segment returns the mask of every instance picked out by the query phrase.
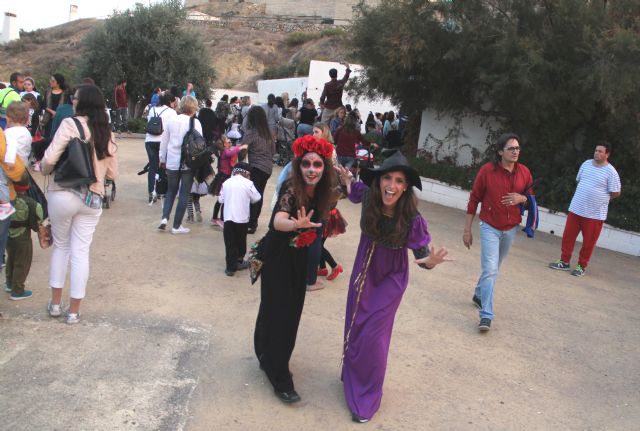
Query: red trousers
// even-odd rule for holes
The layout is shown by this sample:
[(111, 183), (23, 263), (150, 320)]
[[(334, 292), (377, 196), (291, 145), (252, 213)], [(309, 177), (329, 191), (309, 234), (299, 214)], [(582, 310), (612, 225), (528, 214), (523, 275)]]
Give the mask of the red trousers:
[(561, 253), (561, 259), (563, 262), (570, 263), (571, 258), (578, 233), (582, 232), (583, 239), (583, 243), (579, 253), (579, 258), (578, 263), (583, 269), (586, 268), (602, 229), (604, 221), (595, 219), (586, 218), (569, 212), (567, 218), (562, 240)]

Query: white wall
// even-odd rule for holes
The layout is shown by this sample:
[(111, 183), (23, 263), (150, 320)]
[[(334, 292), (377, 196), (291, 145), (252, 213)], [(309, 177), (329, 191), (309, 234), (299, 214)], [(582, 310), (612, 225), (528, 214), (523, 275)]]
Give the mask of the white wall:
[[(334, 68), (338, 70), (338, 80), (343, 77), (346, 69), (345, 66), (335, 62), (317, 61), (313, 59), (310, 64), (307, 96), (312, 98), (318, 108), (319, 106), (319, 100), (325, 83), (330, 80), (329, 73), (329, 69)], [(351, 104), (352, 108), (358, 108), (362, 116), (362, 120), (364, 123), (369, 112), (386, 112), (391, 111), (398, 112), (398, 107), (394, 106), (390, 100), (377, 100), (361, 99), (356, 103), (354, 98), (348, 96), (345, 90), (343, 97), (343, 104)], [(362, 65), (352, 64), (350, 66), (352, 71), (350, 78), (355, 77), (361, 74), (363, 69)]]
[(211, 89), (211, 99), (213, 103), (213, 109), (215, 109), (217, 103), (224, 94), (228, 95), (230, 99), (235, 96), (240, 97), (247, 96), (251, 97), (252, 103), (257, 104), (258, 97), (258, 93), (249, 92), (240, 90), (224, 89)]
[[(455, 186), (451, 186), (433, 179), (421, 178), (423, 191), (415, 190), (418, 198), (434, 203), (466, 211), (469, 196), (469, 192)], [(603, 248), (635, 256), (640, 256), (640, 233), (622, 230), (605, 224), (596, 246)], [(563, 213), (552, 213), (548, 209), (539, 207), (539, 224), (538, 231), (552, 234), (561, 237), (563, 233), (567, 215)], [(526, 218), (524, 216), (522, 226), (525, 226)], [(577, 241), (583, 241), (580, 234)]]
[(467, 166), (474, 163), (473, 149), (478, 151), (481, 159), (487, 145), (488, 136), (491, 131), (499, 130), (501, 126), (497, 120), (488, 120), (482, 121), (479, 117), (467, 116), (457, 120), (447, 115), (439, 116), (434, 110), (424, 110), (422, 116), (418, 148), (423, 149), (434, 155), (434, 161), (441, 161), (448, 157), (455, 159), (458, 166)]
[[(286, 91), (289, 95), (289, 100), (296, 98), (300, 101), (302, 100), (302, 96), (308, 85), (308, 78), (304, 77), (305, 78), (291, 78), (267, 80), (258, 80), (257, 82), (258, 94), (257, 103), (266, 103), (268, 94), (273, 94), (277, 97), (282, 95), (281, 94)], [(302, 101), (298, 106), (302, 107)]]

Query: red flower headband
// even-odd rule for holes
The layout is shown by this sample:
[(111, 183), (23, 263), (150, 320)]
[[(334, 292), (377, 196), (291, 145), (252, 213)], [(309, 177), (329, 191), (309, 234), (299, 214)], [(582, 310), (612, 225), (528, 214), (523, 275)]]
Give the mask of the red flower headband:
[(311, 135), (306, 135), (295, 140), (292, 145), (292, 151), (296, 157), (302, 157), (306, 153), (311, 152), (315, 152), (325, 159), (330, 159), (333, 153), (334, 149), (333, 145), (323, 139), (318, 139)]

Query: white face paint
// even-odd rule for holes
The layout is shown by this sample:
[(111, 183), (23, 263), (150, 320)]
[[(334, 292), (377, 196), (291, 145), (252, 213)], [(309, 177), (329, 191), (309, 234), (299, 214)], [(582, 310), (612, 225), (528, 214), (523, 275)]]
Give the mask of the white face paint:
[(384, 207), (389, 210), (393, 209), (397, 202), (408, 187), (405, 174), (401, 171), (397, 171), (393, 172), (389, 172), (381, 175), (379, 182), (382, 199)]
[(304, 180), (307, 185), (314, 186), (318, 184), (322, 177), (324, 170), (324, 162), (322, 158), (316, 153), (311, 152), (305, 154), (302, 158), (300, 166), (302, 174)]

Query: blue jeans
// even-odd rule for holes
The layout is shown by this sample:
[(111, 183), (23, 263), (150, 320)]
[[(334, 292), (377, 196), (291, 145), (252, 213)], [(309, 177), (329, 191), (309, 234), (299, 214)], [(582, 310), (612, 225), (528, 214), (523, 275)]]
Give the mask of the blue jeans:
[(5, 261), (5, 252), (7, 244), (9, 234), (9, 230), (11, 221), (11, 218), (7, 218), (7, 219), (0, 221), (0, 260), (3, 264)]
[(350, 170), (353, 165), (354, 165), (355, 161), (355, 157), (345, 156), (341, 156), (337, 156), (338, 163), (348, 170)]
[(480, 311), (480, 318), (486, 318), (493, 319), (493, 298), (494, 288), (499, 268), (502, 262), (507, 255), (515, 237), (518, 226), (506, 231), (502, 231), (494, 228), (485, 222), (480, 222), (481, 262), (482, 272), (475, 289), (475, 295), (481, 300), (482, 308)]
[(176, 195), (178, 195), (178, 201), (174, 217), (173, 228), (179, 228), (182, 222), (187, 206), (189, 196), (193, 181), (193, 173), (189, 170), (172, 170), (166, 169), (168, 186), (163, 205), (163, 213), (162, 218), (168, 220), (172, 210), (173, 205)]
[(149, 162), (148, 177), (148, 193), (150, 194), (153, 192), (155, 183), (155, 176), (158, 170), (159, 164), (159, 152), (160, 142), (145, 142), (145, 146), (147, 153)]
[(128, 108), (117, 108), (116, 113), (116, 127), (120, 132), (128, 131)]

